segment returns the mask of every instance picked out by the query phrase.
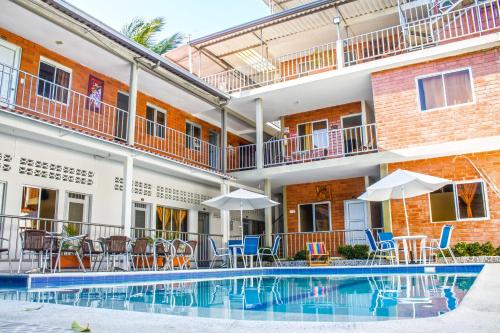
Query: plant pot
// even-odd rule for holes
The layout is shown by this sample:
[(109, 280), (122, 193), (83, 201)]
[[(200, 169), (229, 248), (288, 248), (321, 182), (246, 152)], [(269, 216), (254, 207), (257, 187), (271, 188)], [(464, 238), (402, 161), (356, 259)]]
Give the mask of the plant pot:
[[(60, 265), (61, 269), (79, 269), (81, 268), (78, 260), (76, 255), (61, 255), (60, 260)], [(85, 269), (90, 269), (90, 262), (89, 257), (83, 257), (82, 260)], [(59, 268), (55, 266), (57, 258), (57, 257), (56, 255), (52, 261), (53, 268)]]

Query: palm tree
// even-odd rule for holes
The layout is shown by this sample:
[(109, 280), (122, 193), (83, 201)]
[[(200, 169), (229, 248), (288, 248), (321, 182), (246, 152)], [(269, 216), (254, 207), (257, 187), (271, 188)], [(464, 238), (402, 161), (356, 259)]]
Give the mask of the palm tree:
[(185, 38), (184, 34), (179, 32), (175, 33), (171, 36), (159, 41), (156, 40), (157, 34), (161, 32), (164, 27), (166, 22), (164, 17), (158, 17), (148, 21), (143, 18), (137, 17), (123, 26), (121, 31), (125, 36), (146, 47), (159, 54), (163, 54), (175, 48), (183, 42)]

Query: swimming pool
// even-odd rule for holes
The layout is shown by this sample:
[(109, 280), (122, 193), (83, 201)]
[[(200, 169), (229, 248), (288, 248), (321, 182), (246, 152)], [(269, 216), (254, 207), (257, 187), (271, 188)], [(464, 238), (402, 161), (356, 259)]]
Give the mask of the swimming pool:
[(472, 285), (478, 273), (459, 272), (436, 273), (438, 274), (414, 273), (354, 275), (339, 275), (265, 274), (219, 278), (201, 279), (168, 280), (143, 283), (138, 282), (107, 285), (87, 285), (75, 287), (37, 288), (0, 288), (0, 299), (29, 301), (39, 303), (54, 303), (75, 306), (179, 315), (242, 320), (307, 321), (336, 322), (351, 321), (370, 321), (430, 317), (434, 317), (455, 309)]

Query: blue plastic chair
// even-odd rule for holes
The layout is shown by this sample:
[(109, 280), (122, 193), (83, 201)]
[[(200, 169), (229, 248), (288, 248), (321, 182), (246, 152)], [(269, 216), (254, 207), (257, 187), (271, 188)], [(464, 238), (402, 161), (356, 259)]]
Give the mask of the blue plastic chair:
[(278, 252), (282, 236), (278, 234), (275, 238), (273, 244), (272, 248), (260, 248), (259, 251), (260, 266), (262, 267), (262, 257), (265, 256), (271, 256), (276, 264), (278, 265), (276, 266), (281, 266), (281, 263), (278, 256)]
[(212, 238), (209, 238), (209, 242), (211, 246), (211, 248), (213, 252), (213, 257), (210, 264), (209, 268), (212, 269), (216, 259), (219, 258), (228, 257), (230, 265), (231, 265), (231, 254), (228, 248), (221, 248), (217, 249), (215, 242)]
[(242, 256), (245, 269), (246, 267), (246, 257), (250, 257), (257, 256), (257, 260), (261, 263), (259, 251), (258, 252), (259, 246), (260, 236), (246, 236), (244, 237), (243, 248), (243, 252)]
[(453, 227), (452, 225), (445, 225), (442, 227), (440, 239), (435, 239), (431, 240), (429, 246), (425, 246), (421, 248), (422, 254), (422, 259), (425, 251), (429, 251), (429, 263), (431, 258), (435, 251), (440, 251), (446, 263), (449, 263), (444, 253), (444, 250), (448, 250), (453, 259), (453, 262), (456, 263), (456, 259), (452, 250), (450, 246)]
[[(392, 253), (396, 251), (396, 249), (394, 245), (394, 241), (388, 240), (381, 240), (378, 242), (376, 242), (372, 232), (370, 229), (366, 229), (365, 232), (368, 241), (369, 247), (369, 251), (366, 263), (368, 266), (371, 255), (373, 255), (371, 264), (373, 265), (376, 256), (379, 255), (383, 255), (388, 253), (392, 265), (394, 263)], [(379, 265), (381, 262), (382, 256), (379, 256)]]

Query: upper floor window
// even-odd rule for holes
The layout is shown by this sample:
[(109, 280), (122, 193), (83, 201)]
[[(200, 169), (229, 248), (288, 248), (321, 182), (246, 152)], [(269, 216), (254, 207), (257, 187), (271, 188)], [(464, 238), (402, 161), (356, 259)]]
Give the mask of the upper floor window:
[(161, 138), (165, 138), (166, 126), (166, 115), (165, 111), (159, 109), (153, 106), (148, 105), (146, 108), (146, 118), (147, 122), (146, 131), (148, 135), (156, 136)]
[(331, 229), (330, 224), (331, 219), (330, 214), (330, 202), (319, 202), (321, 203), (303, 204), (299, 204), (299, 224), (300, 232), (305, 232), (328, 231)]
[(423, 111), (459, 105), (473, 102), (473, 89), (470, 69), (463, 69), (459, 70), (437, 74), (420, 78), (417, 79), (420, 108)]
[(328, 141), (328, 120), (321, 120), (319, 121), (310, 122), (297, 125), (297, 133), (299, 137), (299, 147), (300, 151), (304, 151), (314, 149), (323, 148), (327, 148), (329, 144)]
[(51, 100), (67, 104), (69, 97), (69, 92), (71, 77), (71, 70), (63, 66), (49, 60), (41, 59), (39, 66), (37, 94)]
[(186, 122), (186, 148), (192, 149), (195, 150), (201, 150), (201, 126), (197, 124), (189, 122)]
[(484, 182), (480, 180), (478, 181), (471, 181), (457, 182), (453, 184), (447, 185), (437, 191), (430, 193), (431, 218), (433, 222), (440, 222), (459, 221), (480, 219), (484, 219), (488, 217), (488, 211), (486, 187)]

